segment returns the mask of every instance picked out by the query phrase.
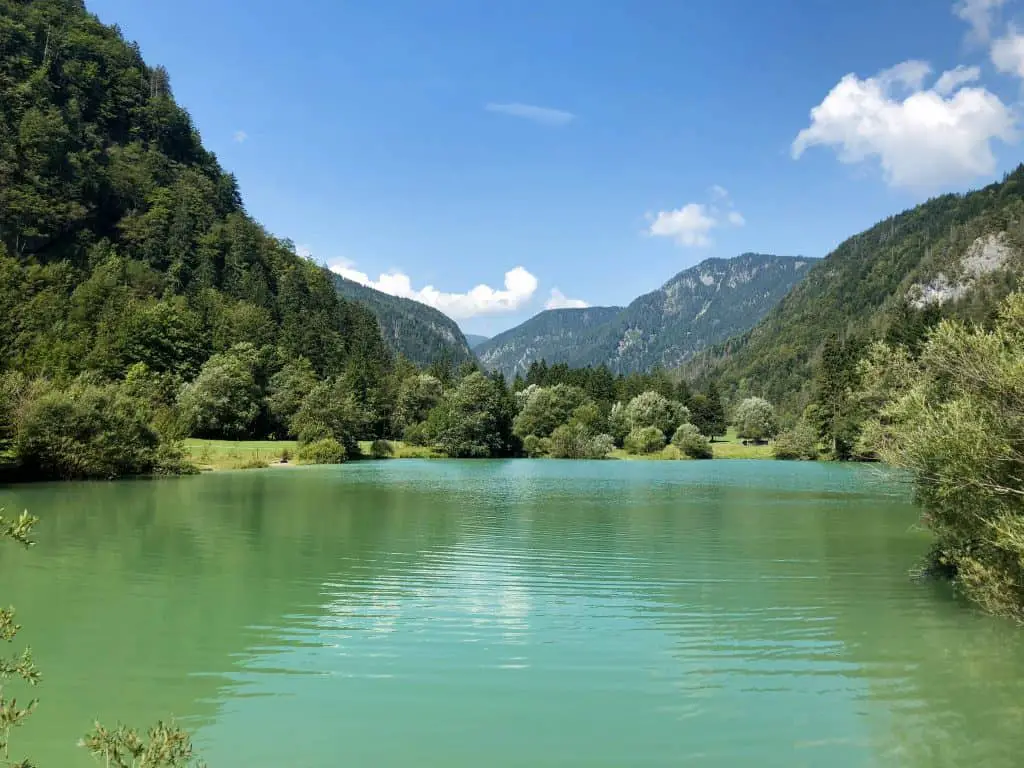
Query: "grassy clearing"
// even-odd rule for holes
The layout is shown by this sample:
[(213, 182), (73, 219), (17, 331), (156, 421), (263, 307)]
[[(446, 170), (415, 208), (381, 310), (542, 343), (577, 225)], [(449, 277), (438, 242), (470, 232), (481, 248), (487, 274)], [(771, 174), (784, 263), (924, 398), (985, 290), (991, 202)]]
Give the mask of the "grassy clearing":
[[(758, 445), (743, 445), (742, 440), (736, 436), (735, 429), (730, 428), (726, 436), (718, 438), (712, 445), (714, 459), (773, 459), (772, 446), (768, 444)], [(633, 460), (689, 460), (686, 456), (681, 454), (674, 446), (668, 445), (661, 451), (650, 454), (640, 455), (632, 455), (621, 449), (616, 449), (608, 456), (612, 459)]]
[(201, 470), (245, 469), (266, 467), (272, 464), (280, 464), (283, 456), (288, 454), (290, 463), (295, 461), (297, 446), (296, 441), (240, 441), (189, 439), (184, 442), (186, 457)]
[[(189, 439), (185, 441), (185, 456), (201, 470), (233, 470), (295, 464), (298, 445), (296, 441), (240, 441)], [(741, 440), (736, 437), (734, 429), (730, 429), (726, 437), (717, 439), (712, 445), (715, 459), (773, 459), (771, 445), (743, 445)], [(433, 459), (446, 458), (445, 453), (436, 448), (409, 445), (399, 441), (390, 441), (394, 450), (393, 459)], [(608, 458), (622, 460), (689, 460), (670, 444), (661, 451), (646, 455), (632, 455), (621, 449), (614, 450)], [(371, 454), (372, 441), (361, 441), (359, 445), (362, 455), (368, 458)], [(289, 458), (288, 464), (282, 465), (281, 460), (286, 453)]]
[[(197, 439), (184, 440), (185, 456), (201, 470), (234, 470), (267, 467), (273, 465), (285, 466), (297, 463), (298, 442), (294, 441), (236, 441)], [(444, 458), (446, 454), (434, 448), (408, 445), (400, 441), (391, 441), (394, 451), (393, 458)], [(371, 455), (372, 441), (361, 441), (359, 445), (362, 456), (367, 457)], [(282, 465), (282, 457), (288, 456), (287, 464)]]
[[(389, 441), (395, 451), (391, 458), (402, 459), (408, 458), (427, 459), (446, 458), (446, 454), (438, 449), (433, 447), (417, 446), (407, 444), (401, 441)], [(358, 445), (363, 456), (367, 457), (371, 456), (372, 441), (360, 441)]]

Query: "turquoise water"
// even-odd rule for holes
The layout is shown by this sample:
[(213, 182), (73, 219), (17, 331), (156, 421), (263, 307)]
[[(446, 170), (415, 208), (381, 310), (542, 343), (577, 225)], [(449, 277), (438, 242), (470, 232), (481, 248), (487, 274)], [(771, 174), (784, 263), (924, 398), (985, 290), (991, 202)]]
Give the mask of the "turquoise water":
[(938, 585), (915, 583), (907, 573), (929, 544), (900, 485), (871, 467), (738, 461), (696, 462), (418, 461), (405, 460), (148, 481), (30, 486), (0, 490), (0, 504), (40, 515), (37, 548), (0, 550), (0, 601), (15, 603), (44, 676), (38, 712), (14, 738), (12, 756), (30, 755), (42, 766), (91, 765), (75, 743), (95, 718), (143, 725), (171, 714), (194, 732), (196, 745), (212, 768), (275, 766), (829, 766), (1017, 766), (1024, 751), (1024, 646), (1014, 626), (975, 614)]

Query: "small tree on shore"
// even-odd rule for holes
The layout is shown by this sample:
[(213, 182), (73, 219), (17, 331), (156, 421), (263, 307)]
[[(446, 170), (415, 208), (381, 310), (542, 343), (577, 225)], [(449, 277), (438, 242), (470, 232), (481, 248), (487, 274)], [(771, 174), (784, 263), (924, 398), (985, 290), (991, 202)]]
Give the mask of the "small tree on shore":
[(735, 418), (738, 437), (759, 441), (767, 440), (778, 434), (778, 423), (773, 406), (765, 399), (758, 397), (749, 397), (742, 401), (737, 408)]

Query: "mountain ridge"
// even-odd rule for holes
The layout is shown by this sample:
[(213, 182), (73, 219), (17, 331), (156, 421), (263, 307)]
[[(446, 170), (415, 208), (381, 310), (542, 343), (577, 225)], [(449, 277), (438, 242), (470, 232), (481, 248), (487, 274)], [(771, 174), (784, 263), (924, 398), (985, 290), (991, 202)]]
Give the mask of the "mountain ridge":
[(814, 374), (825, 343), (831, 335), (856, 345), (877, 337), (915, 344), (940, 317), (952, 316), (984, 321), (990, 319), (998, 300), (1019, 285), (1024, 269), (1024, 164), (997, 182), (966, 193), (941, 195), (889, 217), (843, 241), (811, 270), (755, 327), (711, 347), (683, 365), (684, 376), (698, 382), (715, 380), (736, 398), (752, 394), (763, 396), (796, 414), (811, 400)]
[(390, 295), (348, 279), (332, 272), (333, 283), (339, 295), (344, 298), (365, 305), (377, 319), (383, 339), (393, 353), (400, 354), (420, 367), (444, 360), (457, 364), (475, 359), (468, 341), (455, 321), (437, 309), (411, 299)]
[(801, 279), (807, 266), (816, 260), (808, 257), (747, 253), (730, 258), (710, 258), (679, 272), (656, 289), (638, 297), (626, 307), (593, 307), (585, 309), (546, 310), (474, 349), (484, 366), (510, 376), (524, 372), (534, 360), (545, 359), (550, 363), (563, 362), (573, 366), (602, 365), (617, 373), (676, 367), (706, 347), (750, 328)]

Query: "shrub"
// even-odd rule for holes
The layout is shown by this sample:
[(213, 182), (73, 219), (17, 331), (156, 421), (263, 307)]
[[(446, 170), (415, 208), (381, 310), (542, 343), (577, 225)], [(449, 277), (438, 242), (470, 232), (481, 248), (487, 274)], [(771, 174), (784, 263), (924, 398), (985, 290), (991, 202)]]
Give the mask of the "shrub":
[(122, 393), (116, 384), (101, 385), (77, 382), (64, 391), (44, 382), (36, 382), (19, 406), (15, 419), (14, 452), (24, 471), (39, 476), (67, 479), (82, 478), (111, 478), (128, 475), (181, 471), (187, 466), (175, 444), (165, 443), (149, 422), (147, 404)]
[(525, 454), (531, 458), (539, 458), (547, 455), (546, 446), (544, 440), (535, 435), (528, 435), (523, 441), (523, 449)]
[(344, 462), (347, 457), (345, 448), (336, 439), (328, 437), (304, 444), (299, 447), (297, 456), (300, 463), (309, 464), (338, 464)]
[(655, 453), (665, 447), (666, 441), (664, 433), (655, 426), (632, 429), (625, 439), (624, 446), (627, 452), (634, 455)]
[(782, 460), (816, 460), (818, 456), (818, 437), (813, 427), (806, 422), (801, 421), (793, 428), (778, 435), (773, 450), (774, 458)]
[(426, 424), (421, 422), (408, 425), (404, 429), (402, 438), (405, 443), (415, 446), (427, 446), (430, 442)]
[(371, 448), (371, 457), (375, 459), (383, 459), (393, 457), (395, 452), (394, 447), (388, 440), (378, 439), (373, 441)]
[(672, 444), (689, 457), (695, 459), (713, 459), (713, 451), (709, 440), (700, 433), (695, 425), (688, 423), (683, 423), (675, 432), (672, 439)]
[(612, 436), (608, 434), (602, 433), (592, 438), (591, 445), (591, 454), (590, 458), (607, 458), (610, 453), (615, 449), (615, 442)]

